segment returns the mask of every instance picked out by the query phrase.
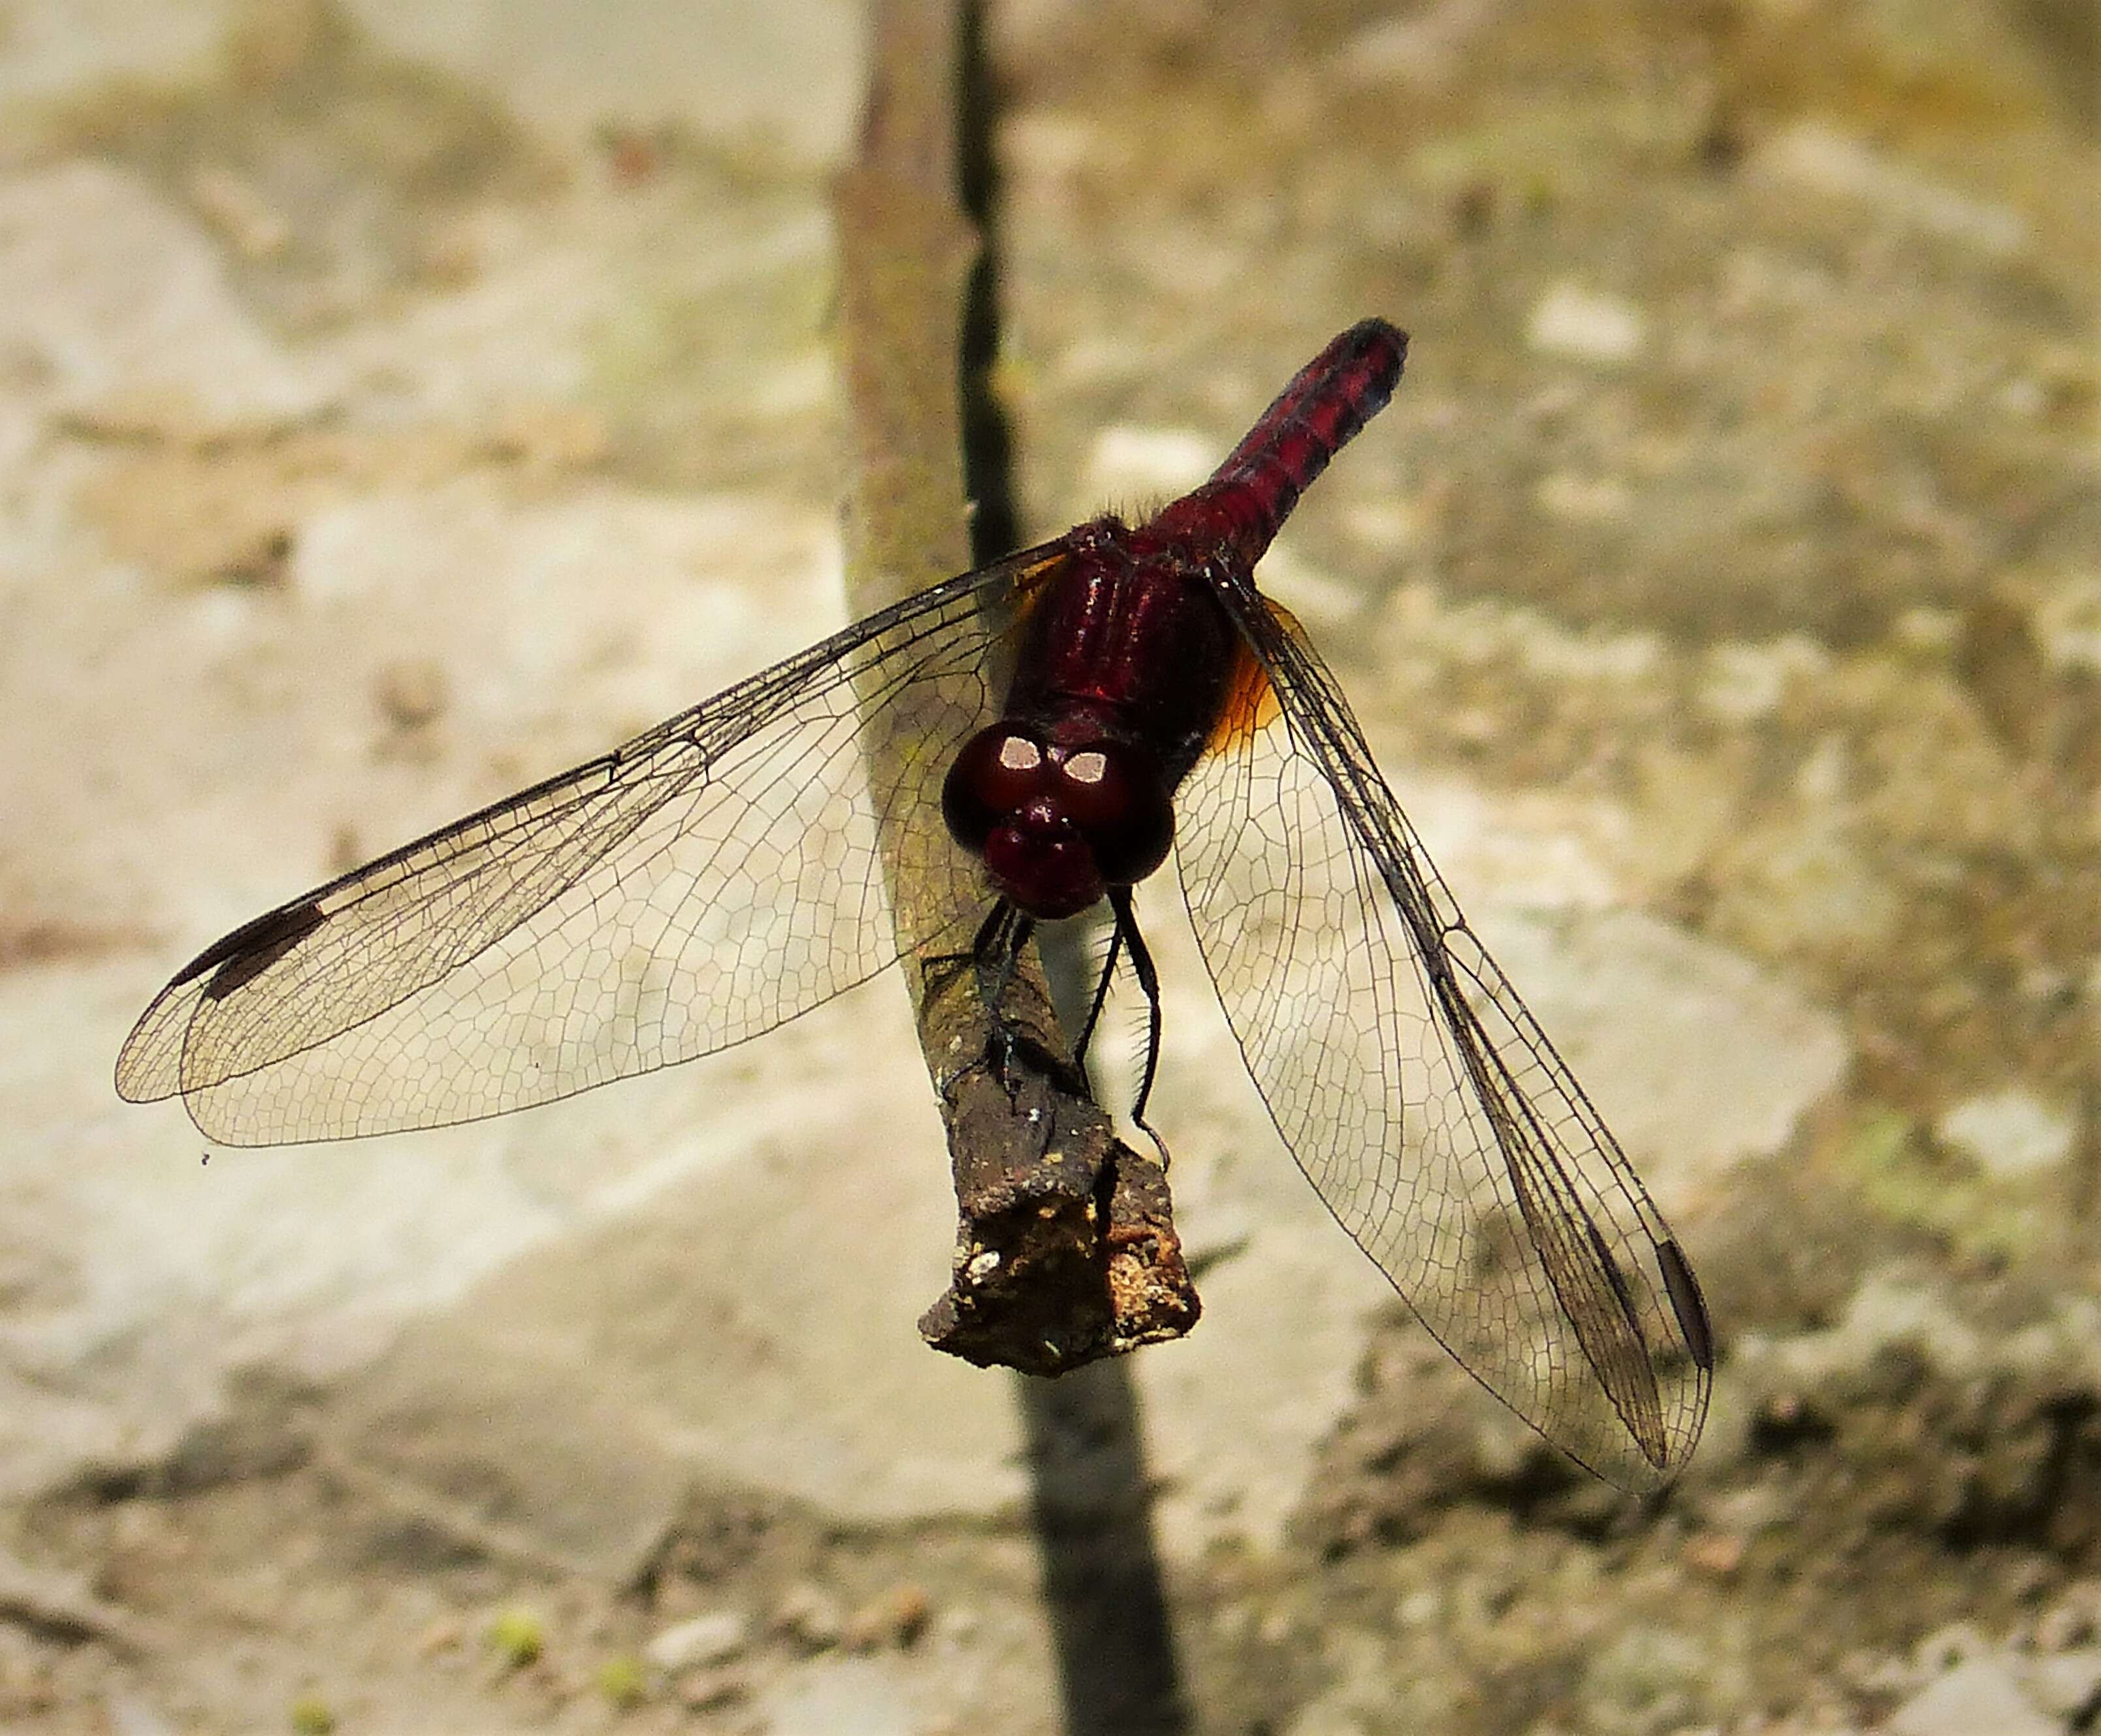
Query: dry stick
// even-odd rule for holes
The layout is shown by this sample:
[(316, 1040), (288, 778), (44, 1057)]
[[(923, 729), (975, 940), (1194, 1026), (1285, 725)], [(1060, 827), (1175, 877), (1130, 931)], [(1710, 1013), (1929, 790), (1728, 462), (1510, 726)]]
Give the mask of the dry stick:
[[(1159, 1165), (1117, 1140), (1110, 1119), (1050, 1059), (1066, 1053), (1032, 946), (1004, 991), (1000, 1024), (1020, 1038), (995, 1065), (993, 1020), (975, 969), (926, 972), (906, 954), (919, 1036), (947, 1128), (960, 1218), (952, 1285), (919, 1322), (928, 1343), (975, 1362), (1047, 1375), (1185, 1332), (1198, 1315)], [(978, 240), (956, 201), (956, 20), (948, 0), (891, 0), (875, 7), (874, 62), (858, 157), (834, 193), (842, 272), (839, 321), (850, 432), (851, 477), (846, 520), (848, 602), (858, 617), (970, 565), (960, 444), (959, 341), (966, 285)], [(987, 909), (933, 910), (971, 877), (927, 873), (924, 831), (908, 848), (899, 828), (939, 826), (936, 816), (884, 813), (881, 840), (900, 936), (932, 932), (935, 914), (969, 934)], [(876, 788), (896, 786), (884, 769), (921, 749), (909, 711), (893, 706), (863, 733)]]

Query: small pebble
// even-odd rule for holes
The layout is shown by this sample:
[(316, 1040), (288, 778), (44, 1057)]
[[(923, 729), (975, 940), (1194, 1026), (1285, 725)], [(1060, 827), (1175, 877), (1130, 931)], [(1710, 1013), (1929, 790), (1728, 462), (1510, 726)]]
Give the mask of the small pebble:
[(2006, 256), (2024, 248), (2030, 237), (2026, 220), (2011, 207), (1980, 200), (1935, 181), (1872, 144), (1816, 122), (1805, 120), (1781, 129), (1759, 148), (1753, 167), (1762, 176), (1829, 197), (1852, 201), (1934, 235), (1966, 243), (1992, 256)]
[(2060, 1719), (2075, 1719), (2101, 1698), (2101, 1649), (2090, 1648), (2061, 1652), (2029, 1661), (2023, 1676), (2028, 1693), (2043, 1711)]
[(448, 686), (444, 666), (433, 659), (415, 658), (392, 662), (382, 669), (376, 684), (376, 698), (380, 708), (390, 724), (405, 732), (425, 728), (443, 713), (448, 701)]
[(847, 1623), (843, 1637), (847, 1648), (857, 1651), (870, 1651), (887, 1645), (905, 1650), (915, 1643), (925, 1629), (931, 1614), (931, 1605), (923, 1590), (909, 1583), (901, 1583), (856, 1610)]
[(1555, 286), (1535, 305), (1526, 334), (1531, 348), (1541, 352), (1597, 364), (1621, 364), (1633, 359), (1642, 348), (1646, 335), (1646, 321), (1639, 308), (1624, 299), (1586, 290), (1567, 281)]
[(1713, 1579), (1727, 1579), (1738, 1571), (1745, 1552), (1745, 1539), (1738, 1535), (1716, 1532), (1703, 1534), (1689, 1540), (1683, 1550), (1683, 1561), (1690, 1570)]
[(1607, 523), (1626, 518), (1632, 506), (1632, 496), (1626, 483), (1611, 476), (1584, 476), (1558, 470), (1542, 477), (1533, 492), (1537, 503), (1550, 516), (1568, 521), (1583, 523)]
[(1968, 1659), (1934, 1680), (1898, 1708), (1884, 1726), (1891, 1736), (2062, 1736), (2059, 1723), (2031, 1703), (2004, 1663), (1996, 1657), (1981, 1656)]
[(515, 407), (502, 417), (489, 436), (489, 448), (495, 455), (524, 464), (528, 469), (548, 473), (594, 467), (604, 463), (611, 451), (611, 432), (604, 418), (590, 410), (555, 404)]
[(1104, 498), (1126, 503), (1152, 496), (1179, 494), (1201, 481), (1216, 462), (1215, 438), (1192, 429), (1113, 425), (1099, 433), (1088, 461), (1087, 475), (1093, 490)]
[(2055, 1652), (2086, 1646), (2101, 1638), (2101, 1580), (2089, 1579), (2075, 1582), (2036, 1623), (2034, 1643), (2038, 1651)]
[(806, 1582), (790, 1588), (773, 1614), (772, 1628), (803, 1650), (813, 1653), (827, 1650), (839, 1644), (844, 1631), (844, 1617), (837, 1601), (820, 1588)]
[(644, 1654), (649, 1663), (666, 1672), (675, 1673), (695, 1666), (719, 1664), (743, 1650), (748, 1636), (746, 1619), (738, 1612), (726, 1610), (701, 1614), (660, 1632), (646, 1644)]
[(1941, 1143), (1956, 1149), (1993, 1178), (2005, 1180), (2046, 1171), (2056, 1167), (2071, 1153), (2076, 1135), (2072, 1120), (2024, 1091), (2010, 1090), (1966, 1099), (1942, 1114), (1935, 1124), (1935, 1134)]
[(748, 1697), (750, 1690), (750, 1682), (741, 1668), (729, 1666), (691, 1671), (680, 1678), (677, 1694), (682, 1703), (692, 1711), (705, 1711), (719, 1708)]

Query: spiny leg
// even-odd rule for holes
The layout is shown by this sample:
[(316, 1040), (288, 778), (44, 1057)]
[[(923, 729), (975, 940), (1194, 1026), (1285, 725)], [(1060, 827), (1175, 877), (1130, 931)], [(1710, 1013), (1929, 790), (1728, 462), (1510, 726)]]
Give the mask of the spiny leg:
[[(1168, 1167), (1169, 1155), (1165, 1142), (1145, 1118), (1145, 1108), (1155, 1079), (1162, 1034), (1162, 1021), (1158, 979), (1155, 966), (1137, 925), (1129, 887), (1114, 887), (1108, 894), (1114, 915), (1117, 937), (1129, 948), (1132, 968), (1148, 1002), (1148, 1026), (1145, 1060), (1139, 1087), (1131, 1113), (1132, 1122), (1157, 1146), (1163, 1170)], [(1112, 943), (1111, 961), (1113, 964), (1115, 941)]]
[(1112, 925), (1110, 940), (1090, 1008), (1073, 1047), (1073, 1064), (1084, 1068), (1086, 1051), (1108, 998), (1119, 951), (1123, 941), (1123, 925), (1120, 920)]

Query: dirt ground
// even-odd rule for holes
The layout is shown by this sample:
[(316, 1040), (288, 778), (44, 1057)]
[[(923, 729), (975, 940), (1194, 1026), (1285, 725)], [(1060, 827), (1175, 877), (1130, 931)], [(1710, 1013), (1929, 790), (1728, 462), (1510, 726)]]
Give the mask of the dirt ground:
[[(1171, 0), (1125, 8), (1028, 0), (989, 16), (1002, 332), (993, 384), (1011, 423), (1022, 534), (1186, 486), (1328, 335), (1375, 311), (1413, 334), (1394, 405), (1311, 493), (1263, 576), (1328, 651), (1434, 854), (1611, 1115), (1698, 1267), (1720, 1341), (1713, 1414), (1692, 1468), (1661, 1500), (1637, 1504), (1563, 1463), (1470, 1388), (1311, 1205), (1201, 1017), (1201, 980), (1172, 994), (1161, 1111), (1190, 1177), (1208, 1315), (1192, 1344), (1139, 1357), (1186, 1727), (1223, 1736), (2078, 1732), (2101, 1707), (2101, 582), (2095, 18), (2078, 0)], [(613, 742), (835, 625), (838, 425), (825, 177), (850, 136), (860, 61), (847, 10), (531, 7), (22, 3), (0, 9), (0, 1003), (7, 1185), (0, 1190), (0, 1729), (47, 1733), (1061, 1730), (1023, 1449), (1003, 1388), (909, 1342), (946, 1269), (940, 1140), (894, 983), (713, 1064), (461, 1137), (290, 1161), (200, 1149), (179, 1116), (115, 1104), (108, 1067), (128, 1021), (183, 957), (313, 879)], [(791, 1333), (749, 1299), (806, 1268), (843, 1286)]]

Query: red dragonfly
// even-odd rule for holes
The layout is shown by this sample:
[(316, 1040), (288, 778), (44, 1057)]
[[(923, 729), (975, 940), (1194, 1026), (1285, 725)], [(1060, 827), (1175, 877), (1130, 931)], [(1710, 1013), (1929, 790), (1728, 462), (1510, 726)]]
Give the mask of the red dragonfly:
[[(151, 1003), (121, 1052), (116, 1085), (132, 1101), (179, 1095), (200, 1128), (225, 1143), (261, 1145), (359, 1136), (496, 1115), (730, 1047), (816, 1007), (900, 958), (1010, 965), (1033, 924), (1108, 902), (1116, 927), (1104, 983), (1124, 947), (1158, 1017), (1155, 977), (1131, 911), (1130, 889), (1174, 854), (1200, 947), (1231, 1026), (1282, 1138), (1331, 1211), (1458, 1362), (1553, 1444), (1622, 1486), (1654, 1487), (1685, 1464), (1706, 1413), (1714, 1346), (1700, 1289), (1677, 1241), (1595, 1109), (1467, 924), (1380, 774), (1338, 685), (1294, 619), (1257, 591), (1251, 571), (1302, 493), (1396, 388), (1407, 338), (1376, 318), (1346, 330), (1300, 372), (1209, 481), (1135, 527), (1108, 516), (890, 606), (599, 758), (396, 850), (252, 921), (201, 953)], [(901, 937), (887, 907), (878, 818), (900, 816), (922, 840), (910, 869), (958, 880)], [(860, 741), (863, 722), (909, 715), (911, 750), (877, 768)]]

